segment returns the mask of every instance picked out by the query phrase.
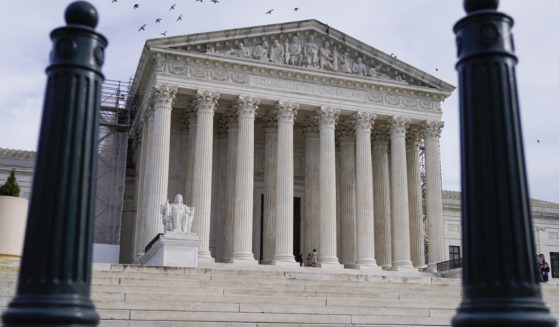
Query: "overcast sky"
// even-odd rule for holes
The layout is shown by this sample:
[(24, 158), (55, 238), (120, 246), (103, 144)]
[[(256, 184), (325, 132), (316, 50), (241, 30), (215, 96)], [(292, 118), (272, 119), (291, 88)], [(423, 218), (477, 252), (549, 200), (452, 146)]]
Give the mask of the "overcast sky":
[[(464, 15), (461, 0), (220, 0), (218, 5), (205, 0), (201, 3), (194, 0), (119, 0), (116, 4), (109, 0), (92, 0), (101, 15), (97, 30), (110, 40), (103, 69), (106, 79), (127, 80), (134, 74), (145, 39), (159, 37), (164, 30), (170, 36), (308, 19), (316, 19), (331, 26), (388, 54), (393, 53), (400, 59), (449, 83), (457, 86), (457, 75), (455, 69), (456, 53), (452, 28), (455, 22)], [(514, 36), (519, 63), (517, 67), (524, 141), (531, 197), (559, 203), (559, 82), (559, 65), (556, 60), (559, 50), (557, 17), (559, 0), (502, 0), (500, 9), (515, 19)], [(0, 1), (0, 36), (4, 45), (0, 54), (0, 148), (36, 150), (46, 77), (43, 71), (48, 63), (48, 54), (52, 46), (48, 35), (52, 29), (64, 25), (63, 12), (69, 1), (53, 0), (29, 0), (25, 1)], [(458, 103), (456, 92), (442, 104), (445, 125), (441, 142), (443, 189), (460, 190)], [(138, 32), (138, 27), (147, 23), (145, 31)], [(179, 14), (183, 14), (183, 21), (175, 22)], [(155, 18), (163, 18), (162, 22), (156, 25)], [(175, 3), (175, 10), (169, 12), (169, 7)], [(132, 9), (135, 3), (141, 5), (137, 10)], [(270, 9), (274, 9), (271, 15), (264, 14)]]

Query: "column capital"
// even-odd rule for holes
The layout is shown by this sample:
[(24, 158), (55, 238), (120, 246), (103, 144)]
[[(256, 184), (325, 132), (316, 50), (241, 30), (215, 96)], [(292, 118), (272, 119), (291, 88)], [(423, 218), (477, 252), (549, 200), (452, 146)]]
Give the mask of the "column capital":
[(167, 84), (156, 84), (153, 89), (153, 93), (152, 94), (153, 100), (158, 102), (162, 102), (171, 107), (173, 103), (174, 103), (177, 91), (177, 87), (171, 86)]
[(418, 125), (409, 125), (407, 129), (406, 136), (406, 144), (412, 148), (416, 148), (420, 145), (422, 136), (422, 128)]
[(341, 116), (338, 121), (336, 131), (335, 129), (336, 134), (336, 138), (337, 138), (339, 142), (355, 142), (354, 132), (354, 128), (353, 123), (350, 117), (346, 116)]
[(311, 116), (309, 117), (303, 121), (302, 126), (303, 124), (303, 130), (306, 138), (314, 138), (312, 137), (318, 138), (319, 136), (318, 120), (316, 116)]
[(355, 128), (355, 132), (365, 132), (370, 133), (372, 127), (376, 118), (376, 114), (372, 113), (364, 112), (356, 112), (352, 115), (353, 123)]
[(250, 118), (254, 119), (260, 100), (258, 97), (244, 96), (241, 95), (236, 98), (235, 102), (235, 106), (238, 118)]
[(264, 126), (267, 133), (272, 132), (273, 132), (277, 133), (278, 121), (278, 114), (272, 111), (267, 111), (262, 117), (262, 121)]
[(335, 128), (336, 123), (340, 112), (340, 110), (332, 108), (331, 106), (322, 106), (316, 111), (318, 118), (319, 124), (322, 128), (322, 126), (331, 128)]
[(215, 91), (205, 90), (197, 90), (193, 101), (194, 110), (199, 113), (202, 112), (213, 114), (218, 100), (220, 96), (219, 92)]
[(442, 131), (442, 129), (444, 126), (444, 122), (442, 121), (424, 121), (421, 126), (422, 126), (425, 139), (426, 138), (434, 138), (439, 139), (441, 135)]
[(405, 136), (405, 132), (410, 122), (410, 119), (408, 118), (401, 117), (397, 116), (393, 116), (388, 119), (388, 124), (390, 125), (391, 131), (398, 135), (400, 135)]
[(275, 108), (277, 109), (277, 115), (278, 121), (288, 122), (289, 123), (293, 124), (295, 120), (296, 115), (299, 108), (299, 104), (288, 102), (279, 101), (275, 104)]
[(373, 144), (380, 144), (387, 145), (387, 144), (390, 139), (390, 127), (387, 122), (377, 122), (372, 132), (373, 138)]

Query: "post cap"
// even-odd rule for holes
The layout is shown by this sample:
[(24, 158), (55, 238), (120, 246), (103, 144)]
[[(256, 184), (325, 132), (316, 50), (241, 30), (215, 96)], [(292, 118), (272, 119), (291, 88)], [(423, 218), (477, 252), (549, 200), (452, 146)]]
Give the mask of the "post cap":
[(68, 6), (65, 12), (65, 19), (67, 24), (84, 25), (91, 28), (95, 28), (98, 22), (98, 13), (94, 6), (89, 3), (85, 1), (75, 1)]
[(480, 10), (491, 10), (491, 9), (495, 10), (497, 9), (499, 4), (499, 0), (464, 0), (464, 7), (466, 12), (469, 13)]

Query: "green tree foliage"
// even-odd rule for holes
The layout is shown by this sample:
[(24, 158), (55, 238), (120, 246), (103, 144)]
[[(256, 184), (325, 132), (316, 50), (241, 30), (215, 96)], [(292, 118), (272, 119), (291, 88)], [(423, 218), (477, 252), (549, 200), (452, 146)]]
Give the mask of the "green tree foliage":
[(18, 184), (17, 183), (15, 176), (15, 169), (12, 169), (11, 173), (6, 182), (4, 185), (0, 186), (0, 195), (2, 195), (18, 197), (20, 193), (20, 188)]

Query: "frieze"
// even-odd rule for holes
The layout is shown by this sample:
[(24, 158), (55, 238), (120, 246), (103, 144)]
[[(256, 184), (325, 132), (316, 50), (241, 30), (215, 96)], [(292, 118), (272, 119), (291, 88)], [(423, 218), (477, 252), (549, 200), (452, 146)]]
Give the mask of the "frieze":
[(161, 73), (192, 78), (247, 85), (251, 86), (299, 92), (309, 94), (323, 95), (341, 98), (348, 98), (377, 104), (395, 106), (404, 106), (405, 108), (439, 112), (441, 111), (440, 104), (437, 100), (433, 100), (419, 96), (415, 96), (393, 94), (386, 91), (375, 91), (352, 89), (329, 85), (322, 85), (310, 82), (289, 80), (253, 74), (248, 74), (247, 72), (230, 69), (214, 67), (207, 67), (202, 65), (190, 63), (166, 62), (162, 66)]
[(306, 32), (293, 35), (280, 34), (270, 35), (256, 39), (248, 40), (248, 39), (213, 42), (195, 46), (185, 46), (183, 50), (199, 52), (214, 55), (219, 55), (272, 63), (340, 73), (380, 80), (387, 80), (396, 83), (431, 87), (409, 75), (395, 69), (388, 64), (381, 62), (369, 55), (348, 47), (344, 43), (313, 33)]

